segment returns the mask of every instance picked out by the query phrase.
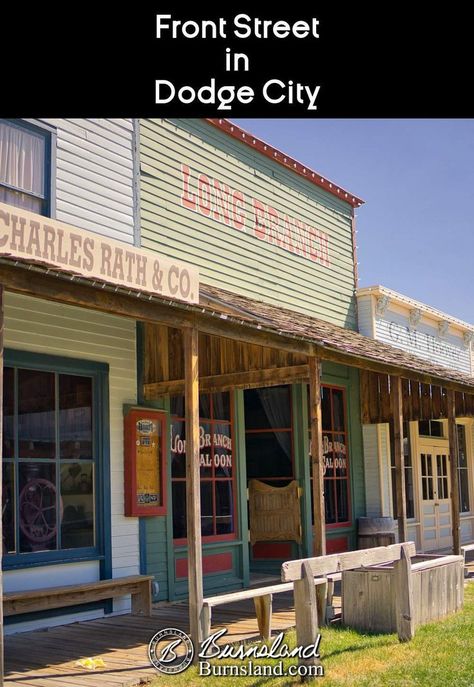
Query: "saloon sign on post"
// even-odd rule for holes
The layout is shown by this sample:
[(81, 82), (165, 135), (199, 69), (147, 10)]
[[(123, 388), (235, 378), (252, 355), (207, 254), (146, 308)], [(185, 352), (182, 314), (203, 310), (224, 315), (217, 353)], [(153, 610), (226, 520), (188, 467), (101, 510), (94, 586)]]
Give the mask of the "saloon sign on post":
[(154, 252), (132, 246), (100, 235), (75, 228), (24, 210), (0, 203), (0, 256), (17, 258), (25, 261), (38, 263), (58, 270), (147, 293), (197, 304), (199, 296), (199, 283), (198, 270), (190, 265), (159, 256)]

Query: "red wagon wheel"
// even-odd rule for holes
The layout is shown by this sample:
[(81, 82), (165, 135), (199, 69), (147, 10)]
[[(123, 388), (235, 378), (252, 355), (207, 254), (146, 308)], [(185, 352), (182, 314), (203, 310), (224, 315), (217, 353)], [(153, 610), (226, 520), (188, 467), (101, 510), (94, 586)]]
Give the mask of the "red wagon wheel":
[[(51, 540), (55, 537), (57, 529), (55, 512), (56, 508), (56, 488), (54, 484), (48, 480), (41, 478), (36, 478), (29, 481), (22, 490), (19, 497), (20, 527), (26, 538), (34, 544), (43, 544)], [(60, 502), (61, 516), (62, 518), (62, 502)]]

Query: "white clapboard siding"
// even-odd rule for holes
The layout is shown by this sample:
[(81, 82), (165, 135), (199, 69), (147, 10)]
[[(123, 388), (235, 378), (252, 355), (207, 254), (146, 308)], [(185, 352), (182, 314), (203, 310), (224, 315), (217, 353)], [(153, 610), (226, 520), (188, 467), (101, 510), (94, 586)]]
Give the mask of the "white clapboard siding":
[(444, 338), (440, 338), (436, 327), (424, 322), (418, 324), (416, 330), (410, 330), (408, 325), (407, 316), (400, 313), (388, 310), (383, 318), (377, 317), (376, 322), (375, 338), (435, 363), (451, 369), (457, 369), (469, 374), (471, 370), (471, 359), (469, 349), (464, 346), (462, 338), (459, 334), (448, 333)]
[(133, 119), (45, 119), (44, 122), (56, 129), (55, 203), (57, 219), (71, 225), (129, 243), (134, 243), (136, 209), (134, 205), (134, 134)]
[[(112, 569), (114, 578), (139, 572), (139, 552), (138, 519), (124, 517), (123, 440), (123, 403), (136, 403), (136, 360), (135, 321), (71, 306), (58, 304), (15, 294), (7, 293), (5, 299), (5, 346), (10, 349), (25, 350), (52, 355), (57, 355), (108, 363), (109, 367), (110, 443), (112, 522)], [(68, 583), (63, 574), (63, 566), (58, 566), (56, 575), (50, 575), (47, 582), (51, 586)], [(114, 602), (114, 611), (125, 611), (129, 609), (129, 597)], [(10, 572), (5, 574), (7, 588), (11, 576), (22, 573)], [(72, 571), (75, 564), (70, 565)]]

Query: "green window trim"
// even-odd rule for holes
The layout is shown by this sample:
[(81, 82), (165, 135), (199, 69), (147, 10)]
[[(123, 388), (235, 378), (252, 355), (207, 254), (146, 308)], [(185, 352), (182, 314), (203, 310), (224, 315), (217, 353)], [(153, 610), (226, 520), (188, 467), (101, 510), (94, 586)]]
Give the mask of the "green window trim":
[(4, 355), (4, 366), (9, 367), (91, 377), (93, 392), (93, 435), (95, 471), (95, 546), (70, 549), (8, 554), (3, 555), (3, 567), (4, 571), (49, 565), (61, 565), (69, 562), (92, 561), (100, 561), (100, 579), (111, 577), (111, 534), (109, 432), (108, 379), (109, 368), (108, 364), (79, 359), (6, 349)]

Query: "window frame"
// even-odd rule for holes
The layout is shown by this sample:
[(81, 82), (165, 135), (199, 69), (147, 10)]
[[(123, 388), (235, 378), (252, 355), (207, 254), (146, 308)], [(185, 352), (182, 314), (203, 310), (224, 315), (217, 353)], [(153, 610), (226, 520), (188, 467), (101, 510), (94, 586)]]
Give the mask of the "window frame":
[[(50, 565), (58, 565), (70, 562), (91, 561), (101, 561), (101, 578), (111, 577), (111, 533), (109, 435), (108, 382), (109, 364), (9, 349), (4, 350), (4, 367), (10, 367), (73, 375), (92, 377), (92, 410), (93, 422), (94, 468), (95, 492), (94, 496), (95, 518), (95, 545), (91, 547), (84, 547), (73, 549), (59, 549), (3, 555), (3, 570), (11, 570)], [(18, 463), (17, 456), (12, 461)], [(60, 463), (60, 459), (56, 459), (55, 464)]]
[[(234, 396), (232, 391), (217, 392), (218, 393), (229, 393), (229, 420), (224, 420), (212, 418), (207, 418), (199, 416), (199, 424), (204, 423), (209, 423), (212, 429), (212, 425), (224, 424), (229, 426), (232, 445), (232, 478), (216, 477), (214, 466), (212, 469), (212, 477), (200, 477), (200, 485), (204, 482), (210, 482), (213, 486), (213, 505), (215, 505), (215, 485), (217, 481), (230, 482), (232, 486), (232, 516), (234, 524), (234, 529), (233, 533), (223, 534), (201, 535), (202, 544), (217, 542), (233, 541), (238, 539), (239, 535), (239, 523), (237, 519), (238, 510), (237, 509), (238, 491), (237, 487), (236, 466), (235, 424), (234, 419)], [(170, 457), (170, 477), (171, 509), (170, 507), (172, 541), (175, 548), (188, 545), (188, 536), (175, 538), (173, 535), (173, 483), (178, 482), (186, 484), (186, 476), (182, 477), (173, 477), (172, 472), (172, 458)], [(186, 418), (170, 413), (170, 432), (174, 421), (182, 422), (185, 428)], [(215, 511), (213, 508), (213, 525), (216, 525), (216, 518)], [(202, 392), (202, 395), (208, 395), (212, 398), (213, 392)], [(212, 405), (211, 416), (214, 414)], [(170, 439), (170, 453), (171, 451), (171, 437)]]
[[(295, 437), (294, 426), (293, 397), (291, 390), (291, 385), (279, 385), (287, 388), (289, 404), (290, 427), (252, 428), (248, 429), (245, 425), (245, 440), (248, 435), (253, 435), (277, 433), (285, 433), (290, 435), (290, 449), (291, 469), (292, 471), (291, 476), (273, 477), (261, 476), (253, 478), (275, 487), (274, 483), (283, 482), (289, 483), (296, 479), (294, 435)], [(249, 479), (247, 476), (247, 484)]]
[(56, 214), (56, 203), (55, 199), (56, 193), (56, 158), (57, 136), (55, 127), (36, 120), (28, 119), (0, 118), (0, 121), (17, 128), (32, 132), (43, 137), (45, 142), (44, 177), (44, 197), (38, 194), (24, 191), (20, 188), (14, 186), (0, 181), (0, 188), (6, 188), (10, 190), (26, 194), (32, 197), (42, 199), (44, 205), (43, 210), (40, 214), (46, 217), (55, 218)]
[[(471, 481), (470, 477), (471, 473), (470, 468), (470, 456), (468, 434), (468, 429), (465, 423), (456, 422), (456, 426), (458, 434), (458, 452), (460, 452), (459, 429), (462, 426), (464, 434), (464, 446), (466, 458), (466, 465), (462, 467), (459, 463), (459, 454), (458, 457), (457, 465), (458, 475), (458, 493), (460, 517), (465, 517), (472, 514), (473, 508), (472, 504)], [(467, 489), (469, 504), (469, 510), (462, 510), (462, 506), (461, 499), (462, 495), (461, 486), (461, 477), (463, 474), (467, 482)]]

